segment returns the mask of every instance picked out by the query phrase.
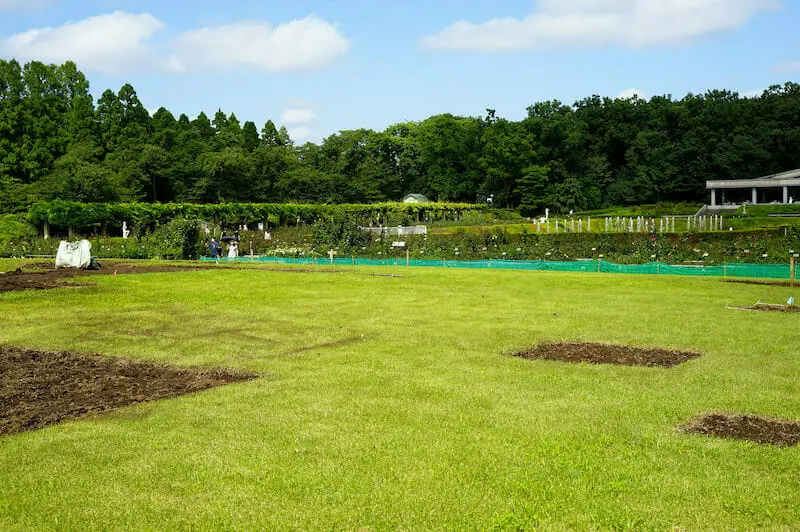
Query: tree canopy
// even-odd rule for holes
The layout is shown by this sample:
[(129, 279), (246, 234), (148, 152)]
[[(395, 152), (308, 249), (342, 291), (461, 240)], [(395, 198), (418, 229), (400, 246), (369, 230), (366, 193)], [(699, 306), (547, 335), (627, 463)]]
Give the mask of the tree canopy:
[(115, 92), (107, 89), (95, 103), (87, 80), (72, 62), (56, 65), (0, 59), (0, 212), (21, 211), (40, 199), (97, 202), (266, 202), (365, 203), (400, 200), (407, 193), (421, 193), (438, 201), (483, 202), (490, 198), (495, 206), (517, 208), (530, 215), (550, 207), (553, 211), (668, 201), (703, 201), (707, 179), (750, 178), (800, 167), (800, 85), (793, 83), (768, 88), (760, 97), (744, 98), (731, 91), (712, 91), (679, 99), (669, 97), (618, 99), (591, 96), (568, 106), (558, 101), (533, 103), (521, 121), (504, 120), (489, 108), (483, 117), (436, 115), (420, 122), (399, 123), (381, 131), (364, 130), (341, 131), (316, 144), (295, 145), (287, 132), (268, 119), (261, 127), (220, 110), (191, 119), (162, 108), (150, 116), (129, 83)]

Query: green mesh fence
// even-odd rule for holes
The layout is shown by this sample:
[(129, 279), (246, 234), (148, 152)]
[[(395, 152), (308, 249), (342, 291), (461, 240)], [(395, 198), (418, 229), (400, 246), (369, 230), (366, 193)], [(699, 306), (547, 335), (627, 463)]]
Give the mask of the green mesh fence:
[[(378, 266), (396, 266), (480, 269), (498, 269), (532, 271), (587, 272), (630, 274), (704, 276), (783, 279), (789, 279), (791, 273), (789, 264), (741, 264), (735, 263), (720, 265), (670, 265), (657, 262), (644, 264), (628, 265), (596, 260), (572, 262), (544, 261), (483, 260), (466, 261), (444, 260), (423, 260), (413, 259), (408, 261), (404, 258), (380, 259), (346, 258), (336, 258), (332, 260), (325, 258), (242, 257), (222, 258), (220, 262), (262, 263), (288, 265)], [(211, 261), (216, 260), (203, 256), (202, 261)]]

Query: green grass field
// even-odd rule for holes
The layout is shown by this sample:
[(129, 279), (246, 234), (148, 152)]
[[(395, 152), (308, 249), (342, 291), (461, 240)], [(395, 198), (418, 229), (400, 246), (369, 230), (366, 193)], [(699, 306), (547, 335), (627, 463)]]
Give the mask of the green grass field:
[[(729, 311), (724, 306), (783, 301), (798, 289), (720, 283), (718, 279), (520, 272), (349, 268), (340, 273), (227, 270), (96, 277), (96, 286), (0, 294), (0, 343), (91, 352), (189, 365), (236, 368), (264, 373), (263, 378), (0, 439), (0, 529), (471, 529), (590, 528), (787, 529), (800, 527), (800, 450), (682, 434), (677, 427), (697, 414), (717, 410), (800, 419), (799, 315)], [(507, 354), (546, 339), (599, 341), (698, 350), (708, 355), (672, 369), (579, 365), (517, 359)], [(0, 272), (18, 263), (0, 260)]]

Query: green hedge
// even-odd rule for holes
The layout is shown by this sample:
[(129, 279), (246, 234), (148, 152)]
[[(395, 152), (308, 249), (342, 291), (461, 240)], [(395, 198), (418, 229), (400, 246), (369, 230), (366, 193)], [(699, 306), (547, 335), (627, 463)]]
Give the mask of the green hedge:
[(132, 228), (151, 229), (175, 219), (195, 219), (229, 227), (267, 222), (275, 226), (282, 226), (313, 223), (324, 217), (347, 215), (352, 221), (366, 225), (395, 225), (442, 220), (456, 220), (469, 212), (485, 212), (491, 210), (485, 205), (437, 203), (423, 204), (387, 203), (362, 205), (251, 204), (245, 203), (205, 204), (174, 203), (168, 204), (132, 203), (106, 204), (90, 204), (56, 200), (57, 201), (35, 203), (28, 211), (28, 221), (39, 229), (47, 222), (52, 228), (72, 228), (82, 231), (99, 232), (98, 229), (111, 229), (118, 231), (124, 221)]
[[(175, 220), (162, 226), (152, 234), (124, 239), (120, 237), (109, 238), (93, 237), (89, 239), (92, 245), (92, 255), (98, 258), (148, 259), (152, 258), (169, 259), (198, 259), (205, 251), (205, 243), (201, 240), (197, 222), (189, 220)], [(28, 237), (14, 238), (8, 237), (4, 246), (0, 250), (0, 257), (16, 257), (44, 255), (55, 256), (61, 239), (53, 238), (47, 240), (37, 237)]]

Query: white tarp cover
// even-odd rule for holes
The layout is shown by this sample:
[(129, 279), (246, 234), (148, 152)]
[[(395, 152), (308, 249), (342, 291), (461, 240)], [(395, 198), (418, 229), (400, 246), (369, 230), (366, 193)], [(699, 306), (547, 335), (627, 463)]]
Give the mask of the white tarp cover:
[(56, 268), (66, 267), (71, 268), (85, 268), (89, 266), (91, 259), (91, 243), (85, 239), (78, 242), (73, 242), (61, 241), (58, 250), (56, 257)]

